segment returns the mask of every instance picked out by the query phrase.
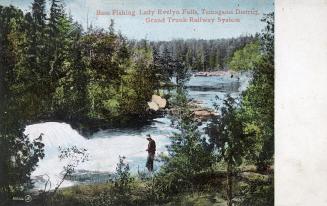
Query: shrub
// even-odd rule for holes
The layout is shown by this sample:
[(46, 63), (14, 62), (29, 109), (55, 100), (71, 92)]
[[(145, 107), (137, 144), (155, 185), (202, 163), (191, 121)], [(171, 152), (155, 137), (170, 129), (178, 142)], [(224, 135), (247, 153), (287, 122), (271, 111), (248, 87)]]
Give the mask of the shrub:
[(129, 164), (124, 162), (125, 158), (126, 157), (120, 157), (119, 155), (119, 162), (117, 165), (116, 171), (114, 175), (113, 182), (111, 189), (105, 192), (100, 193), (98, 197), (93, 198), (90, 202), (90, 205), (95, 206), (103, 206), (116, 205), (114, 206), (123, 205), (130, 205), (132, 204), (131, 193), (133, 188), (134, 178), (131, 176), (130, 171)]

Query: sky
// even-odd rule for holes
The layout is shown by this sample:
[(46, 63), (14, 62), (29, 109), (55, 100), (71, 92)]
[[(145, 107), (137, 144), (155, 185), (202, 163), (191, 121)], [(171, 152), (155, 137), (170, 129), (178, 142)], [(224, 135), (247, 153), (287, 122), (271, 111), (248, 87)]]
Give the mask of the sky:
[[(82, 24), (85, 29), (87, 25), (93, 24), (93, 26), (107, 29), (110, 24), (110, 19), (114, 19), (115, 25), (115, 29), (120, 31), (125, 36), (130, 39), (164, 40), (181, 39), (213, 39), (237, 37), (241, 35), (255, 34), (263, 29), (264, 25), (260, 20), (263, 14), (274, 11), (274, 0), (65, 0), (64, 3), (66, 11), (72, 15), (75, 20)], [(21, 9), (26, 12), (30, 11), (32, 0), (0, 0), (0, 5), (7, 5), (11, 4)], [(165, 10), (176, 10), (182, 12), (183, 9), (193, 9), (197, 11), (199, 15), (191, 14), (183, 14), (172, 16), (171, 14), (161, 15), (157, 15), (158, 9)], [(190, 16), (194, 19), (200, 18), (207, 19), (215, 19), (213, 23), (204, 22), (198, 23), (191, 22), (173, 23), (168, 22), (169, 17), (173, 18), (186, 19), (190, 22)], [(220, 16), (216, 14), (206, 15), (202, 15), (202, 9), (209, 11), (213, 11), (226, 10), (235, 12), (234, 14)], [(112, 10), (136, 11), (136, 16), (128, 16), (123, 15), (117, 16), (112, 16)], [(258, 15), (235, 15), (236, 9), (245, 10), (258, 10)], [(218, 22), (218, 17), (226, 19), (240, 19), (240, 22), (235, 23), (224, 23)], [(146, 23), (146, 18), (165, 19), (165, 23)], [(139, 10), (146, 11), (150, 9), (155, 11), (155, 16), (145, 15), (139, 15)], [(110, 15), (96, 15), (98, 10), (111, 13)]]

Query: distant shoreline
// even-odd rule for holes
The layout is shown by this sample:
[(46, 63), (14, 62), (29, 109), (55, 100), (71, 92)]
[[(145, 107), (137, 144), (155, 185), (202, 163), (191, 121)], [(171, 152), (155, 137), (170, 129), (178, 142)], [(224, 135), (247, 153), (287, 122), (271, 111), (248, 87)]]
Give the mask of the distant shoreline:
[(228, 70), (226, 71), (208, 71), (196, 72), (192, 74), (195, 76), (202, 76), (206, 77), (213, 76), (221, 76), (233, 74), (234, 73)]

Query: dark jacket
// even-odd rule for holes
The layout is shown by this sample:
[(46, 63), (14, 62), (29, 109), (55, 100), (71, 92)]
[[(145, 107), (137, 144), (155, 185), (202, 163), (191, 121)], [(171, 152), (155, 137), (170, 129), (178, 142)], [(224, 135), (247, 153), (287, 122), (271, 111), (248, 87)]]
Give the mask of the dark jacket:
[(147, 148), (148, 153), (155, 154), (156, 148), (156, 144), (154, 140), (150, 140), (148, 146), (148, 150)]

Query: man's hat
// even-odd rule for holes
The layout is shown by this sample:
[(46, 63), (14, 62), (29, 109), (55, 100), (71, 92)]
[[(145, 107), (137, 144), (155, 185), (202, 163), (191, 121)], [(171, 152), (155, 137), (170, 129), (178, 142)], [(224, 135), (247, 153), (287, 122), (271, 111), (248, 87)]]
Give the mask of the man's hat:
[(147, 134), (146, 137), (147, 140), (152, 139), (150, 134)]

